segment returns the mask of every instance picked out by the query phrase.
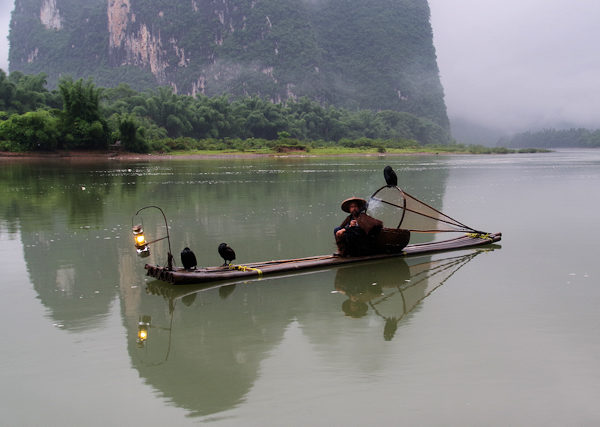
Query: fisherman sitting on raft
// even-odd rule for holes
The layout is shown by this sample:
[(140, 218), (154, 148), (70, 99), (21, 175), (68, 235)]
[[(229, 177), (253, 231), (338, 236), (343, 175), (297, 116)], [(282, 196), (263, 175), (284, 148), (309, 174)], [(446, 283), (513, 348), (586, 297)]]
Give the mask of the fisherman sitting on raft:
[(340, 256), (357, 256), (368, 255), (376, 253), (376, 237), (383, 227), (383, 223), (379, 220), (369, 216), (365, 213), (367, 206), (366, 200), (356, 197), (346, 199), (342, 202), (341, 209), (349, 214), (340, 226), (334, 229), (335, 237)]

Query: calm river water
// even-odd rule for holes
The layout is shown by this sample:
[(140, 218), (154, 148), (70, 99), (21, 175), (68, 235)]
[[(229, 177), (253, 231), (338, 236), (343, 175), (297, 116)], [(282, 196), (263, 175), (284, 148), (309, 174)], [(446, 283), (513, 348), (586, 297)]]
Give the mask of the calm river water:
[[(2, 425), (183, 425), (194, 424), (271, 426), (290, 425), (598, 425), (600, 421), (600, 276), (598, 219), (600, 207), (600, 151), (581, 150), (530, 155), (248, 159), (109, 162), (0, 160), (0, 231), (1, 299), (0, 418)], [(207, 289), (165, 286), (144, 276), (144, 262), (166, 263), (166, 240), (151, 246), (152, 255), (144, 260), (136, 256), (131, 234), (132, 215), (147, 204), (164, 208), (177, 264), (182, 247), (190, 246), (203, 266), (221, 264), (217, 244), (227, 242), (237, 251), (237, 263), (333, 253), (333, 228), (345, 217), (338, 205), (351, 195), (367, 197), (383, 184), (382, 168), (389, 163), (397, 170), (400, 187), (476, 229), (504, 233), (501, 243), (483, 249), (385, 261)], [(165, 235), (164, 219), (156, 209), (147, 209), (141, 213), (148, 240)], [(138, 339), (138, 330), (147, 329), (147, 340)]]

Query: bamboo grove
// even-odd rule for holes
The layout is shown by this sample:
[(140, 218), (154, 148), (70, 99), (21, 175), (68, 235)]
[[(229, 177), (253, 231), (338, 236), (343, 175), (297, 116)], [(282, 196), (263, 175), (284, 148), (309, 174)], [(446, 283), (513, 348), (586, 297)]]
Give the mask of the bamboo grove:
[(283, 146), (306, 148), (314, 146), (375, 147), (385, 151), (386, 147), (398, 148), (431, 144), (448, 144), (450, 140), (449, 132), (428, 119), (405, 112), (391, 111), (351, 110), (322, 105), (307, 98), (276, 104), (258, 97), (233, 98), (227, 94), (213, 97), (178, 95), (168, 86), (139, 92), (124, 84), (111, 88), (97, 87), (91, 79), (86, 80), (63, 77), (54, 91), (46, 89), (46, 74), (28, 75), (15, 71), (9, 75), (0, 69), (0, 151), (35, 151), (91, 149), (106, 149), (118, 141), (125, 150), (135, 152), (166, 152), (174, 150), (227, 150), (276, 149)]

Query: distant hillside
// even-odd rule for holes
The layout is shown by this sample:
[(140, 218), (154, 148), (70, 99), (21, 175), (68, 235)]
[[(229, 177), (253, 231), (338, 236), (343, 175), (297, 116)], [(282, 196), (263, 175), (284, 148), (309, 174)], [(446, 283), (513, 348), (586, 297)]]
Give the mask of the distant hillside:
[(157, 0), (16, 0), (10, 27), (9, 71), (21, 71), (28, 74), (45, 72), (52, 88), (61, 76), (70, 75), (76, 78), (92, 76), (100, 86), (114, 86), (124, 81), (137, 89), (170, 84), (177, 93), (214, 95), (228, 93), (235, 96), (256, 95), (278, 102), (306, 96), (321, 103), (353, 109), (390, 110), (403, 111), (428, 118), (448, 130), (448, 122), (432, 39), (428, 0), (191, 0), (187, 2)]
[(593, 130), (582, 128), (572, 128), (570, 129), (546, 129), (534, 132), (529, 131), (517, 134), (511, 137), (501, 139), (497, 144), (501, 146), (520, 148), (528, 147), (543, 148), (595, 148), (600, 147), (600, 129)]
[(461, 117), (450, 117), (450, 121), (452, 136), (458, 142), (466, 144), (490, 146), (495, 146), (499, 140), (507, 136), (507, 132), (490, 126), (482, 125), (471, 120)]

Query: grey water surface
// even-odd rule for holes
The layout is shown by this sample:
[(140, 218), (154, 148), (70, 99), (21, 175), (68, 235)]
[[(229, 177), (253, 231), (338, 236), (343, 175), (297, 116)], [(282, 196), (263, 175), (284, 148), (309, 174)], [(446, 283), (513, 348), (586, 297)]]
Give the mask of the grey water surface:
[[(544, 154), (411, 156), (88, 162), (80, 160), (0, 160), (0, 263), (2, 270), (0, 309), (0, 420), (3, 425), (185, 425), (194, 424), (271, 426), (288, 425), (598, 425), (600, 421), (600, 312), (599, 212), (600, 206), (600, 150), (576, 150)], [(389, 164), (396, 170), (401, 188), (475, 229), (503, 233), (502, 242), (486, 247), (404, 259), (395, 259), (216, 287), (168, 286), (145, 276), (144, 263), (166, 264), (167, 240), (150, 245), (151, 255), (143, 260), (136, 256), (130, 226), (142, 222), (149, 241), (166, 235), (165, 222), (157, 209), (149, 208), (132, 218), (143, 206), (156, 205), (165, 211), (176, 264), (182, 247), (190, 246), (202, 266), (221, 265), (217, 244), (227, 242), (237, 251), (237, 263), (333, 253), (333, 229), (344, 218), (339, 202), (350, 196), (368, 197), (384, 183), (382, 169)]]

